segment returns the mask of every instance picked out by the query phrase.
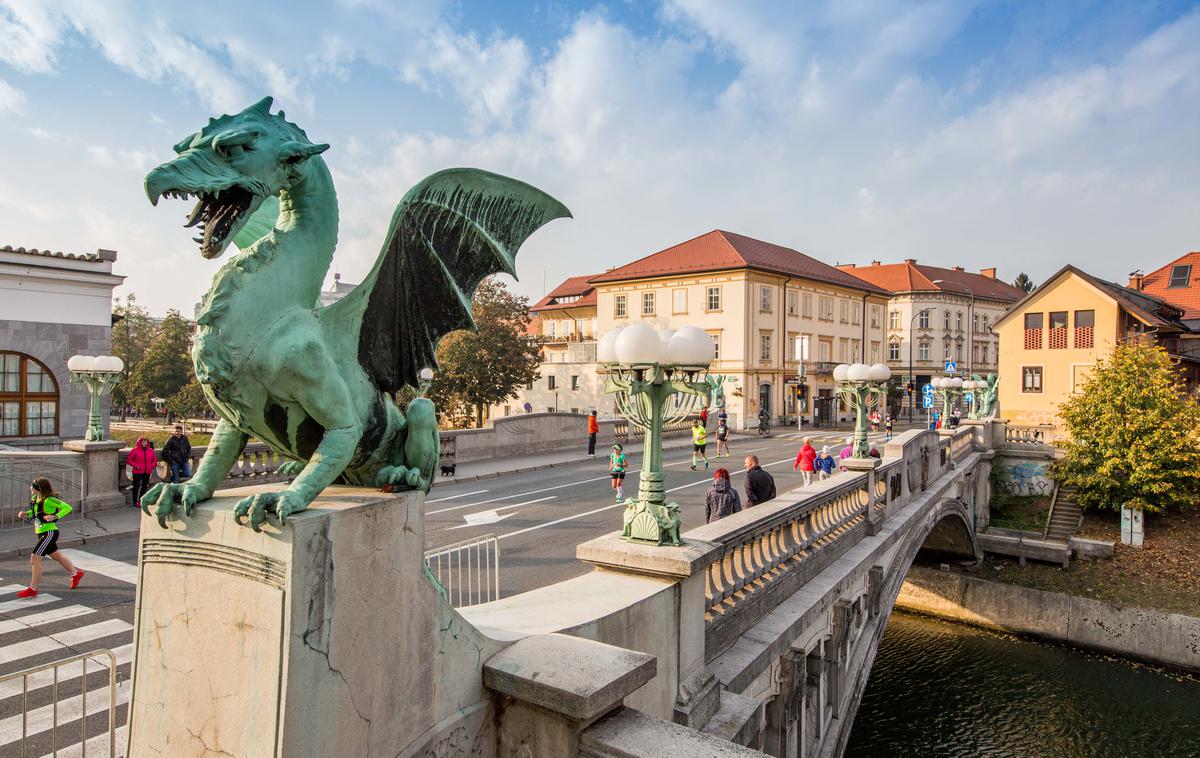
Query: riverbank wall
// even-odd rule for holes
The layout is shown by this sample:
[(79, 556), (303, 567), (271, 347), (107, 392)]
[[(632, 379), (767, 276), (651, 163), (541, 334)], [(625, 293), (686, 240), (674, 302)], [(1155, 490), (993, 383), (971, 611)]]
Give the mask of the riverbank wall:
[(1137, 607), (1123, 607), (1097, 600), (991, 581), (961, 574), (914, 565), (907, 576), (895, 605), (897, 609), (987, 628), (1040, 638), (1194, 672), (1200, 674), (1200, 618)]

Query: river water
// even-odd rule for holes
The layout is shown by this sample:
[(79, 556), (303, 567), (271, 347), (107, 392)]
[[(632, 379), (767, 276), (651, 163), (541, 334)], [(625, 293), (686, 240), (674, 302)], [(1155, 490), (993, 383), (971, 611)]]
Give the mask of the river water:
[(1065, 756), (1200, 756), (1200, 678), (1057, 645), (1041, 643), (924, 617), (895, 612), (889, 620), (851, 736), (846, 756)]

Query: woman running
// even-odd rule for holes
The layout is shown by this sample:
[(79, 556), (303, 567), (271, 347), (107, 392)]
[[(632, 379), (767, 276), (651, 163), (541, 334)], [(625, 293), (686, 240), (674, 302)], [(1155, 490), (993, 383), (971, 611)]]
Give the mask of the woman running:
[(77, 587), (85, 572), (76, 568), (68, 558), (58, 551), (57, 542), (59, 529), (57, 522), (72, 512), (72, 506), (59, 499), (50, 481), (44, 477), (40, 477), (32, 482), (30, 488), (31, 494), (30, 509), (22, 514), (23, 518), (32, 521), (35, 527), (36, 544), (31, 557), (31, 581), (28, 587), (15, 593), (18, 598), (32, 598), (38, 596), (38, 586), (42, 571), (42, 557), (48, 555), (63, 567), (70, 575), (70, 590)]
[(623, 481), (625, 477), (627, 464), (626, 457), (622, 451), (622, 447), (619, 443), (612, 446), (612, 452), (610, 455), (610, 464), (611, 486), (615, 493), (615, 502), (620, 503), (623, 498)]

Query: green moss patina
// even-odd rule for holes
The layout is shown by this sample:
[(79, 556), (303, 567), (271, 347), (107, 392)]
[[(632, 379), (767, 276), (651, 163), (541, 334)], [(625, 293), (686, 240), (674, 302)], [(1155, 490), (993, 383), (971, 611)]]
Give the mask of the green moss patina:
[(178, 502), (186, 517), (197, 502), (209, 499), (253, 435), (289, 459), (296, 477), (285, 490), (252, 495), (235, 505), (235, 518), (258, 530), (272, 512), (285, 524), (288, 515), (305, 509), (327, 485), (334, 483), (428, 490), (440, 452), (435, 410), (428, 398), (416, 398), (402, 414), (391, 397), (403, 385), (418, 386), (420, 369), (435, 366), (434, 349), (442, 334), (474, 326), (470, 299), (482, 278), (499, 271), (515, 275), (515, 254), (527, 237), (548, 221), (571, 215), (559, 201), (522, 182), (475, 169), (448, 169), (415, 185), (398, 204), (376, 265), (356, 290), (329, 307), (318, 306), (320, 291), (337, 243), (338, 209), (331, 175), (321, 155), (329, 145), (311, 143), (301, 128), (270, 112), (270, 97), (237, 114), (221, 116), (174, 147), (178, 157), (152, 170), (144, 182), (152, 204), (164, 197), (198, 200), (186, 226), (202, 230), (196, 241), (204, 258), (218, 258), (234, 239), (243, 250), (220, 269), (202, 303), (193, 353), (197, 378), (220, 421), (192, 480), (181, 484), (158, 483), (141, 500), (163, 527)]

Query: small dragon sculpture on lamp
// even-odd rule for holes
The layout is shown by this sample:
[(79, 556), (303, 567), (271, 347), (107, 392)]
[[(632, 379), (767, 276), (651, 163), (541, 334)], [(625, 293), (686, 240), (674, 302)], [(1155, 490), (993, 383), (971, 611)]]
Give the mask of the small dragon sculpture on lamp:
[(192, 355), (198, 381), (220, 420), (194, 476), (185, 483), (157, 483), (140, 502), (164, 526), (178, 503), (186, 517), (197, 502), (210, 499), (253, 435), (287, 458), (285, 472), (296, 476), (284, 490), (254, 494), (237, 502), (233, 515), (258, 531), (271, 513), (283, 524), (291, 514), (304, 510), (326, 486), (335, 483), (429, 491), (440, 450), (435, 408), (427, 398), (417, 397), (402, 414), (392, 395), (404, 385), (418, 386), (420, 369), (436, 366), (434, 350), (442, 334), (473, 327), (472, 296), (481, 279), (500, 271), (515, 276), (515, 252), (533, 232), (551, 220), (572, 215), (550, 195), (517, 180), (474, 169), (456, 168), (435, 173), (412, 187), (397, 206), (376, 264), (361, 284), (340, 301), (322, 308), (318, 299), (337, 241), (338, 209), (331, 173), (321, 155), (330, 146), (313, 142), (266, 98), (237, 114), (220, 116), (174, 147), (178, 157), (151, 170), (144, 183), (152, 205), (164, 197), (197, 201), (185, 226), (201, 228), (196, 240), (205, 259), (219, 257), (234, 239), (243, 250), (220, 269), (202, 303)]

